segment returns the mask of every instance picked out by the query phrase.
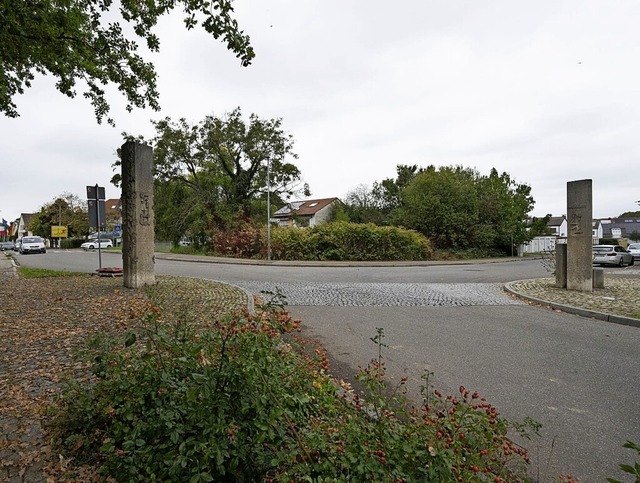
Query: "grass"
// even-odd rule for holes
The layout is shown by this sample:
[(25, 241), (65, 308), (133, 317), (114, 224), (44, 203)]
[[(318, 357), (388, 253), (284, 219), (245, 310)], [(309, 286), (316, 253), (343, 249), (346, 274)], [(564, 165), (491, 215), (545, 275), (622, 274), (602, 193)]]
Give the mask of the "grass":
[(81, 272), (76, 272), (56, 270), (38, 268), (28, 267), (19, 267), (18, 272), (22, 278), (27, 279), (41, 278), (54, 277), (70, 277), (74, 276), (87, 275)]

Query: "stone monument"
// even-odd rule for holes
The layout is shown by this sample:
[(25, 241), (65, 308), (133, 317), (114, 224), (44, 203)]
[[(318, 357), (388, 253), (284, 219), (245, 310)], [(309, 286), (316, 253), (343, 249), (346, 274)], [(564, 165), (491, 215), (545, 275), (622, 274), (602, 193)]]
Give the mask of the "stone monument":
[(567, 211), (568, 227), (566, 271), (567, 269), (566, 286), (569, 290), (593, 292), (592, 265), (592, 179), (583, 180), (571, 181), (567, 183)]
[(130, 141), (123, 144), (121, 148), (122, 179), (123, 253), (123, 270), (124, 286), (130, 288), (141, 288), (145, 286), (155, 284), (154, 266), (155, 262), (154, 254), (155, 244), (153, 200), (153, 166), (152, 147), (136, 142)]

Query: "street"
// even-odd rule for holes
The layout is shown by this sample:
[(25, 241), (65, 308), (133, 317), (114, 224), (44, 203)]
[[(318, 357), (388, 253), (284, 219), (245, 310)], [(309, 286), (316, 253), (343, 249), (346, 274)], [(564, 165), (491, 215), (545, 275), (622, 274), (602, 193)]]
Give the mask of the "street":
[[(480, 392), (508, 419), (521, 420), (528, 416), (542, 423), (542, 436), (526, 443), (533, 459), (532, 475), (545, 482), (562, 473), (570, 473), (584, 481), (603, 481), (609, 476), (625, 481), (617, 465), (632, 462), (633, 453), (621, 447), (628, 440), (640, 442), (640, 384), (640, 330), (531, 306), (506, 295), (501, 288), (506, 281), (550, 276), (539, 260), (529, 259), (487, 264), (408, 267), (306, 267), (184, 262), (156, 258), (156, 273), (212, 279), (234, 284), (253, 294), (278, 289), (288, 297), (290, 314), (302, 320), (305, 335), (320, 340), (327, 349), (339, 376), (348, 379), (377, 354), (372, 338), (380, 326), (385, 332), (387, 372), (392, 382), (409, 375), (409, 398), (419, 402), (420, 376), (426, 371), (434, 372), (433, 384), (444, 391), (453, 392), (461, 385)], [(91, 272), (97, 268), (97, 253), (51, 250), (45, 255), (16, 256), (20, 265)], [(103, 252), (103, 266), (122, 266), (119, 253)]]

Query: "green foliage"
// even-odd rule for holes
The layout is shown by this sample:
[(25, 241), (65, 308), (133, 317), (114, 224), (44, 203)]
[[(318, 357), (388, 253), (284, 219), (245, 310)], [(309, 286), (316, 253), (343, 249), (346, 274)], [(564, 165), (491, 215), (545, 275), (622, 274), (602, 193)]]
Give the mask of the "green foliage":
[(459, 166), (438, 168), (431, 166), (417, 174), (401, 192), (401, 204), (392, 214), (392, 220), (395, 224), (403, 225), (416, 230), (428, 237), (437, 248), (459, 250), (471, 249), (485, 250), (490, 249), (508, 252), (511, 244), (516, 245), (534, 236), (527, 229), (526, 216), (533, 206), (533, 200), (530, 195), (530, 187), (516, 183), (505, 173), (500, 175), (494, 168), (488, 176), (481, 176), (477, 171)]
[(35, 234), (44, 238), (49, 238), (51, 235), (51, 227), (61, 224), (68, 227), (68, 235), (71, 237), (81, 237), (89, 234), (88, 218), (86, 201), (82, 200), (76, 195), (69, 193), (64, 193), (49, 203), (42, 206), (38, 212), (33, 215), (29, 223), (29, 230)]
[(276, 259), (297, 260), (356, 260), (369, 261), (420, 260), (429, 259), (431, 255), (431, 248), (428, 240), (414, 231), (393, 227), (379, 227), (372, 224), (361, 224), (345, 222), (333, 222), (309, 228), (277, 228), (272, 231), (272, 257)]
[(22, 266), (18, 268), (18, 272), (21, 278), (27, 279), (40, 278), (61, 277), (65, 277), (69, 276), (76, 277), (84, 274), (77, 272), (72, 272), (39, 268), (27, 267)]
[(634, 231), (629, 235), (629, 239), (630, 239), (635, 242), (636, 242), (640, 241), (640, 232), (636, 231)]
[(71, 384), (57, 419), (59, 445), (78, 460), (97, 463), (103, 476), (124, 481), (451, 481), (459, 477), (464, 481), (526, 481), (527, 452), (510, 441), (507, 433), (511, 427), (521, 431), (536, 424), (510, 425), (480, 396), (461, 387), (459, 396), (445, 396), (429, 388), (428, 381), (424, 389), (424, 405), (411, 410), (403, 394), (406, 378), (390, 394), (384, 377), (383, 330), (372, 339), (378, 347), (377, 357), (357, 376), (365, 389), (357, 394), (347, 386), (340, 387), (329, 377), (326, 351), (297, 337), (282, 338), (283, 333), (294, 334), (298, 324), (275, 302), (265, 304), (256, 317), (243, 311), (224, 321), (213, 321), (208, 329), (198, 331), (183, 322), (165, 322), (159, 309), (151, 305), (138, 316), (143, 324), (119, 340), (96, 335), (85, 355), (93, 364), (94, 385)]
[[(125, 0), (114, 3), (110, 0), (56, 1), (51, 0), (17, 1), (3, 0), (0, 18), (0, 60), (3, 67), (0, 71), (0, 111), (11, 117), (18, 117), (18, 112), (14, 98), (30, 87), (36, 73), (50, 74), (57, 79), (56, 88), (65, 95), (72, 98), (76, 96), (76, 81), (87, 83), (84, 95), (93, 105), (98, 123), (107, 115), (110, 108), (105, 96), (104, 85), (113, 84), (126, 96), (128, 109), (149, 107), (159, 110), (155, 68), (138, 54), (138, 40), (142, 41), (151, 52), (159, 51), (160, 41), (153, 31), (160, 17), (167, 15), (174, 9), (183, 11), (186, 29), (191, 29), (199, 25), (215, 39), (222, 38), (226, 43), (228, 48), (240, 58), (242, 65), (248, 65), (254, 56), (248, 37), (239, 30), (237, 23), (232, 17), (232, 1), (220, 0), (205, 2), (198, 0), (149, 0), (145, 1)], [(126, 31), (136, 35), (127, 36)]]
[(619, 215), (617, 218), (640, 218), (640, 211), (627, 211), (629, 212), (625, 212)]
[(86, 240), (81, 238), (62, 238), (60, 244), (60, 248), (65, 249), (70, 249), (79, 248), (83, 242), (87, 241)]
[(602, 238), (600, 239), (599, 240), (599, 244), (604, 245), (619, 245), (619, 240), (615, 238)]
[[(624, 472), (629, 474), (635, 477), (635, 483), (640, 483), (640, 462), (636, 462), (632, 465), (628, 464), (620, 464), (620, 469)], [(636, 452), (640, 458), (640, 446), (635, 443), (631, 441), (627, 441), (622, 447), (637, 451)], [(615, 479), (611, 478), (607, 478), (608, 483), (623, 483), (622, 481)]]
[[(177, 242), (185, 234), (197, 239), (213, 229), (224, 229), (239, 216), (266, 221), (266, 200), (267, 172), (269, 172), (271, 202), (277, 203), (301, 190), (299, 169), (286, 158), (298, 158), (293, 151), (293, 137), (282, 130), (282, 119), (262, 119), (252, 113), (246, 123), (239, 107), (222, 117), (207, 116), (198, 124), (192, 125), (184, 119), (174, 121), (168, 118), (155, 122), (156, 135), (151, 139), (135, 138), (125, 133), (125, 138), (145, 142), (154, 148), (155, 187), (154, 197), (157, 232), (159, 237)], [(120, 181), (120, 175), (115, 175), (112, 180), (117, 185)], [(119, 159), (113, 166), (120, 166)]]

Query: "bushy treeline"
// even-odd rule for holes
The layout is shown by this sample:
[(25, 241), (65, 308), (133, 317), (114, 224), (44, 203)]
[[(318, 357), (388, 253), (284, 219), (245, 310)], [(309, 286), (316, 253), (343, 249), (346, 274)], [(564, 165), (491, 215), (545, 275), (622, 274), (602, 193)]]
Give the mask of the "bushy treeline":
[(371, 223), (363, 224), (344, 222), (333, 222), (309, 228), (279, 228), (272, 231), (272, 258), (282, 260), (325, 260), (370, 261), (426, 260), (430, 258), (432, 253), (429, 240), (417, 232), (397, 227), (380, 227)]
[(402, 226), (418, 231), (428, 238), (436, 249), (510, 252), (510, 248), (532, 238), (540, 227), (529, 223), (527, 218), (534, 205), (530, 187), (524, 184), (518, 184), (506, 173), (500, 174), (494, 169), (486, 176), (473, 169), (456, 166), (436, 167), (432, 165), (427, 167), (398, 165), (396, 178), (374, 183), (371, 188), (361, 185), (349, 193), (345, 199), (344, 216), (355, 222)]
[[(432, 254), (431, 245), (428, 239), (415, 231), (393, 226), (381, 227), (371, 223), (363, 224), (338, 221), (310, 227), (271, 227), (271, 258), (275, 260), (292, 260), (377, 261), (423, 260), (431, 259)], [(214, 231), (207, 249), (212, 255), (246, 258), (266, 258), (269, 243), (266, 227), (249, 222), (243, 222), (226, 229)]]

